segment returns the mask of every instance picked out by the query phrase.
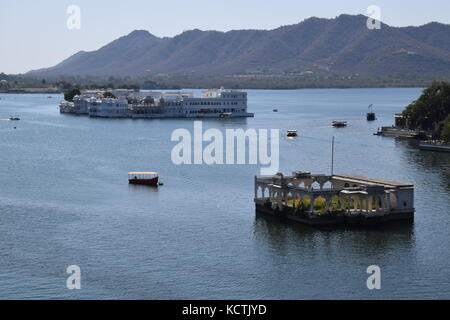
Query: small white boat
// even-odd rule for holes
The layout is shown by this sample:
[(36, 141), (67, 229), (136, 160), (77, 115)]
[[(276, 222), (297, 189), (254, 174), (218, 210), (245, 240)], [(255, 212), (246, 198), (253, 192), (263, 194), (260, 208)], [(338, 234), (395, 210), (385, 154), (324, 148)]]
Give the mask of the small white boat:
[(20, 119), (20, 117), (16, 116), (11, 116), (10, 115), (9, 120), (14, 121), (19, 121)]
[(232, 113), (221, 113), (219, 116), (219, 118), (227, 118), (232, 116)]

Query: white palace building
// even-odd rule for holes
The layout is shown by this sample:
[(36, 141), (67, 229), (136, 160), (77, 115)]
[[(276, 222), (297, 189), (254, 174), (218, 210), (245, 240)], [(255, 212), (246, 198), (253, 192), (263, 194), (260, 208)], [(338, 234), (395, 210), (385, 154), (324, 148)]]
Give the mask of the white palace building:
[(80, 95), (74, 97), (73, 102), (64, 101), (60, 103), (60, 113), (84, 114), (93, 117), (118, 118), (213, 118), (236, 117), (253, 117), (255, 114), (247, 112), (247, 93), (239, 90), (222, 89), (211, 89), (203, 92), (201, 97), (195, 97), (193, 93), (189, 92), (136, 92), (132, 90), (119, 89), (111, 91), (112, 95), (105, 95), (106, 91), (85, 91)]

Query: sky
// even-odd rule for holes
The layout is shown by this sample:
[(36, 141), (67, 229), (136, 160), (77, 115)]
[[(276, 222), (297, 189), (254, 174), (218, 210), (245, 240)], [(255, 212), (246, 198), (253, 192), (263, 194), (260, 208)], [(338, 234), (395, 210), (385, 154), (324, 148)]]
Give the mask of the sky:
[[(173, 36), (192, 29), (227, 31), (239, 29), (273, 29), (280, 26), (298, 23), (310, 17), (334, 18), (341, 14), (367, 14), (367, 8), (372, 5), (377, 5), (381, 10), (381, 20), (391, 26), (418, 26), (434, 21), (450, 24), (450, 0), (444, 0), (321, 0), (142, 0), (69, 0), (0, 0), (0, 72), (11, 74), (22, 73), (35, 69), (52, 66), (81, 50), (92, 51), (136, 29), (144, 29), (157, 36)], [(67, 20), (74, 16), (66, 10), (72, 5), (76, 5), (80, 10), (80, 29), (67, 28)]]

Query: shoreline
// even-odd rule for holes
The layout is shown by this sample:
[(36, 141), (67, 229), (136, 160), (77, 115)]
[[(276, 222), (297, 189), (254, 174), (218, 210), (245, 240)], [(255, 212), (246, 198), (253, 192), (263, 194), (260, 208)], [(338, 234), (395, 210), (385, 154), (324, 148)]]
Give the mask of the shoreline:
[[(423, 89), (426, 87), (420, 86), (408, 86), (390, 87), (386, 87), (310, 87), (288, 88), (245, 88), (243, 87), (238, 89), (243, 90), (259, 90), (282, 91), (289, 91), (312, 90), (344, 90), (367, 89)], [(45, 91), (33, 90), (26, 90), (18, 89), (16, 90), (8, 91), (4, 91), (0, 90), (0, 94), (64, 94), (64, 91), (53, 91), (49, 90)], [(206, 90), (205, 88), (195, 87), (164, 89), (157, 88), (151, 89), (138, 89), (138, 91), (150, 91), (165, 90), (169, 91), (171, 90), (175, 91), (190, 90)], [(100, 90), (108, 88), (101, 88)], [(97, 90), (96, 88), (91, 90)], [(116, 89), (121, 89), (120, 87)]]

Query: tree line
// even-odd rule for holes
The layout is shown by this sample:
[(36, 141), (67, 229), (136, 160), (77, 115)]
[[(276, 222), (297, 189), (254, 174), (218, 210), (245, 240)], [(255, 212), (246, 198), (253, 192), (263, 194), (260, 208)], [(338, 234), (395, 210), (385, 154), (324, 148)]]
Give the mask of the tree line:
[(418, 99), (407, 106), (403, 112), (403, 116), (407, 117), (412, 129), (419, 129), (433, 132), (439, 138), (450, 143), (450, 83), (442, 81), (440, 82), (436, 81), (423, 91), (422, 95)]

